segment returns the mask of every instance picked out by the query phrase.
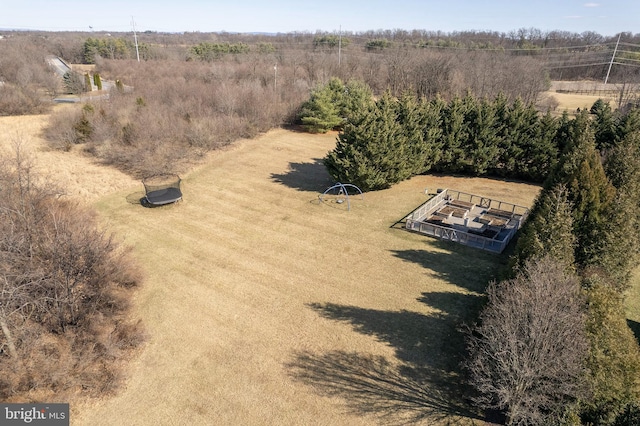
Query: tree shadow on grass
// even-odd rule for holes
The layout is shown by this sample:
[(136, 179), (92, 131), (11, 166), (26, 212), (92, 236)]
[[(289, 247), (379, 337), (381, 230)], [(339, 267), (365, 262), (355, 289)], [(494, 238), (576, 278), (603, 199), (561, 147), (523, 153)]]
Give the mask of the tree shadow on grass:
[[(482, 293), (489, 282), (500, 277), (496, 272), (504, 267), (506, 260), (493, 254), (464, 246), (452, 247), (453, 243), (445, 245), (447, 252), (428, 250), (391, 250), (393, 255), (408, 262), (415, 263), (424, 267), (434, 277), (474, 292)], [(435, 244), (440, 245), (446, 242), (434, 241)]]
[(375, 415), (382, 423), (395, 424), (414, 424), (421, 421), (437, 421), (448, 420), (450, 424), (455, 424), (460, 417), (468, 417), (479, 418), (465, 404), (457, 402), (457, 398), (441, 390), (439, 386), (429, 383), (432, 374), (425, 368), (417, 368), (405, 365), (397, 366), (391, 364), (385, 357), (339, 351), (334, 351), (323, 354), (316, 354), (306, 351), (297, 353), (294, 360), (288, 366), (291, 376), (312, 387), (321, 395), (347, 398), (349, 410), (358, 415)]
[(455, 323), (455, 329), (457, 330), (474, 321), (478, 318), (479, 312), (485, 301), (485, 297), (480, 294), (465, 294), (453, 292), (424, 292), (421, 297), (416, 300), (444, 312), (447, 312), (447, 320)]
[(313, 162), (305, 163), (289, 163), (289, 169), (286, 173), (278, 174), (275, 173), (270, 176), (274, 181), (294, 189), (301, 191), (305, 191), (321, 193), (331, 186), (333, 182), (328, 173), (322, 159), (315, 158)]
[(308, 305), (325, 318), (348, 323), (358, 332), (372, 337), (394, 348), (396, 356), (393, 362), (383, 357), (364, 354), (335, 351), (324, 354), (315, 354), (308, 352), (297, 353), (288, 367), (293, 377), (315, 388), (319, 393), (346, 398), (350, 409), (357, 414), (373, 414), (389, 422), (406, 423), (429, 419), (448, 419), (453, 422), (456, 417), (480, 418), (464, 398), (466, 393), (459, 369), (464, 351), (464, 340), (455, 323), (447, 314), (424, 315), (416, 312), (404, 311), (385, 311), (333, 304), (313, 304)]
[(633, 333), (637, 341), (640, 343), (640, 323), (636, 321), (628, 319), (627, 320), (627, 324)]

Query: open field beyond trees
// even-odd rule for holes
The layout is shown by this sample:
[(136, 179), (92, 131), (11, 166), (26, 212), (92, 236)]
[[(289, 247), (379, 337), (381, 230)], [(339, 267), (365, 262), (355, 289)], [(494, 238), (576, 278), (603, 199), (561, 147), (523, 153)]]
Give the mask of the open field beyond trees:
[(133, 249), (147, 276), (134, 301), (134, 314), (141, 318), (150, 337), (139, 355), (126, 369), (126, 384), (117, 395), (100, 400), (71, 401), (73, 425), (150, 424), (376, 424), (381, 416), (391, 422), (410, 420), (433, 424), (442, 418), (479, 418), (460, 397), (459, 362), (462, 358), (463, 340), (456, 327), (475, 316), (484, 288), (506, 260), (501, 257), (408, 233), (392, 226), (426, 198), (425, 189), (450, 188), (530, 206), (539, 187), (522, 183), (476, 178), (420, 176), (385, 190), (366, 194), (363, 201), (353, 200), (351, 212), (336, 204), (318, 205), (318, 195), (332, 183), (320, 160), (335, 144), (336, 134), (312, 135), (279, 129), (252, 140), (244, 140), (211, 154), (202, 166), (183, 176), (184, 201), (165, 208), (145, 209), (136, 202), (142, 195), (142, 184), (113, 169), (98, 165), (76, 149), (68, 154), (43, 150), (38, 134), (47, 116), (1, 118), (3, 150), (18, 136), (33, 150), (38, 168), (66, 184), (69, 194), (97, 206), (105, 225)]

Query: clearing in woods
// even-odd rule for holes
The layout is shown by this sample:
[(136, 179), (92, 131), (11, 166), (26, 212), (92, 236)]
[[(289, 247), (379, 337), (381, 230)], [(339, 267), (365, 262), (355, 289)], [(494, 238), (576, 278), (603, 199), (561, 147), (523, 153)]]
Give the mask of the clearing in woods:
[(146, 280), (136, 294), (133, 314), (142, 319), (150, 337), (137, 358), (126, 367), (126, 385), (114, 396), (92, 401), (71, 401), (73, 425), (220, 424), (297, 424), (354, 425), (377, 424), (379, 416), (434, 424), (444, 416), (475, 417), (459, 399), (459, 391), (455, 388), (462, 341), (456, 327), (473, 316), (485, 287), (505, 258), (397, 229), (392, 226), (425, 200), (425, 189), (450, 188), (530, 206), (540, 187), (530, 184), (478, 178), (423, 175), (353, 201), (349, 212), (337, 204), (318, 204), (318, 195), (332, 184), (320, 160), (335, 146), (336, 134), (314, 135), (278, 129), (254, 139), (240, 141), (221, 151), (211, 153), (204, 164), (183, 176), (183, 202), (158, 208), (145, 208), (133, 202), (144, 194), (142, 184), (113, 169), (99, 165), (77, 150), (67, 153), (47, 151), (37, 135), (47, 116), (0, 118), (2, 150), (19, 134), (35, 155), (37, 167), (66, 185), (70, 195), (93, 204), (100, 212), (103, 223), (130, 247), (146, 272)]

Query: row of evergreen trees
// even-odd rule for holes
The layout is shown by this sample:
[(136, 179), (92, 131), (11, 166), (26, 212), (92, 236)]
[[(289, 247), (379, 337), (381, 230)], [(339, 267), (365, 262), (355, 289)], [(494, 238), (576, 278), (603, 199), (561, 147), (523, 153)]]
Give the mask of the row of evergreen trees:
[[(355, 184), (365, 191), (383, 189), (410, 177), (429, 172), (465, 174), (475, 176), (498, 176), (542, 182), (554, 168), (565, 147), (572, 121), (567, 114), (556, 118), (549, 113), (541, 115), (532, 104), (527, 105), (517, 99), (511, 103), (505, 96), (499, 96), (492, 100), (476, 98), (469, 94), (463, 98), (455, 98), (448, 102), (441, 98), (431, 100), (419, 99), (412, 95), (396, 98), (387, 93), (376, 101), (372, 101), (371, 92), (363, 83), (350, 82), (345, 85), (339, 79), (332, 79), (328, 84), (313, 90), (310, 100), (303, 105), (300, 117), (302, 123), (309, 131), (322, 132), (332, 129), (340, 129), (336, 148), (323, 160), (334, 180)], [(597, 102), (592, 109), (597, 149), (603, 150), (635, 129), (640, 128), (640, 114), (635, 110), (628, 114), (617, 116), (605, 102)]]
[[(640, 256), (640, 129), (631, 125), (638, 113), (610, 114), (609, 106), (599, 101), (592, 109), (596, 117), (584, 110), (561, 127), (565, 145), (556, 166), (547, 178), (518, 241), (511, 267), (512, 276), (517, 277), (539, 259), (550, 258), (579, 283), (579, 290), (575, 295), (582, 307), (582, 314), (570, 319), (556, 317), (548, 323), (583, 331), (587, 345), (583, 347), (575, 340), (567, 339), (561, 347), (562, 353), (572, 352), (581, 362), (575, 366), (576, 375), (570, 378), (572, 393), (554, 395), (555, 401), (544, 406), (527, 407), (526, 414), (537, 413), (549, 423), (551, 415), (564, 419), (560, 424), (626, 425), (628, 419), (640, 420), (640, 353), (637, 342), (626, 321), (624, 298)], [(487, 327), (483, 323), (472, 338), (472, 365), (499, 365), (492, 362), (499, 358), (482, 349), (500, 344), (499, 339), (514, 340), (502, 329), (497, 340), (488, 338)], [(509, 374), (496, 368), (483, 371), (476, 369), (473, 381), (493, 379), (506, 383), (505, 376), (511, 374), (514, 383), (532, 373), (511, 368)], [(528, 314), (525, 327), (540, 321), (533, 312), (544, 318), (552, 315), (547, 306), (534, 306), (541, 301), (531, 298), (526, 303), (532, 309)], [(539, 350), (543, 339), (524, 332), (525, 337), (520, 339), (520, 351), (529, 353)], [(481, 318), (495, 318), (496, 311), (504, 311), (504, 298), (497, 297), (490, 300)], [(516, 389), (515, 384), (490, 390), (505, 395), (540, 393), (541, 386), (534, 389)], [(596, 137), (605, 124), (597, 115), (611, 117), (609, 139)], [(516, 409), (514, 401), (506, 402), (503, 398), (503, 409), (510, 414), (523, 412), (522, 405)], [(536, 381), (554, 385), (559, 390), (557, 378), (542, 375)], [(519, 280), (508, 288), (511, 293), (518, 290)], [(526, 281), (541, 280), (539, 276), (527, 277)], [(494, 394), (491, 401), (501, 398)], [(549, 369), (540, 366), (541, 373)]]

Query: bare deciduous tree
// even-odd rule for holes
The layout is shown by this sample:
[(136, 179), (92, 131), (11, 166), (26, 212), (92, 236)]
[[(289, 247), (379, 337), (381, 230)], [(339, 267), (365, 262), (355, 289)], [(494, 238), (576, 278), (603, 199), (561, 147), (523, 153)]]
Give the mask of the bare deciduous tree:
[(505, 411), (508, 423), (512, 425), (545, 424), (555, 415), (559, 415), (566, 406), (584, 393), (585, 363), (588, 347), (585, 331), (585, 315), (578, 279), (567, 273), (565, 265), (547, 257), (528, 261), (514, 279), (498, 283), (492, 283), (487, 290), (488, 302), (480, 317), (481, 323), (469, 333), (468, 346), (470, 354), (468, 365), (473, 386), (480, 392), (476, 400), (481, 407)]
[(128, 318), (127, 290), (140, 280), (136, 267), (108, 235), (99, 230), (94, 216), (85, 209), (59, 198), (60, 192), (33, 170), (18, 140), (14, 161), (0, 159), (0, 400), (35, 390), (46, 392), (53, 389), (57, 394), (78, 385), (101, 392), (113, 388), (117, 383), (119, 360), (128, 356), (128, 349), (140, 344), (141, 332), (139, 326)]

